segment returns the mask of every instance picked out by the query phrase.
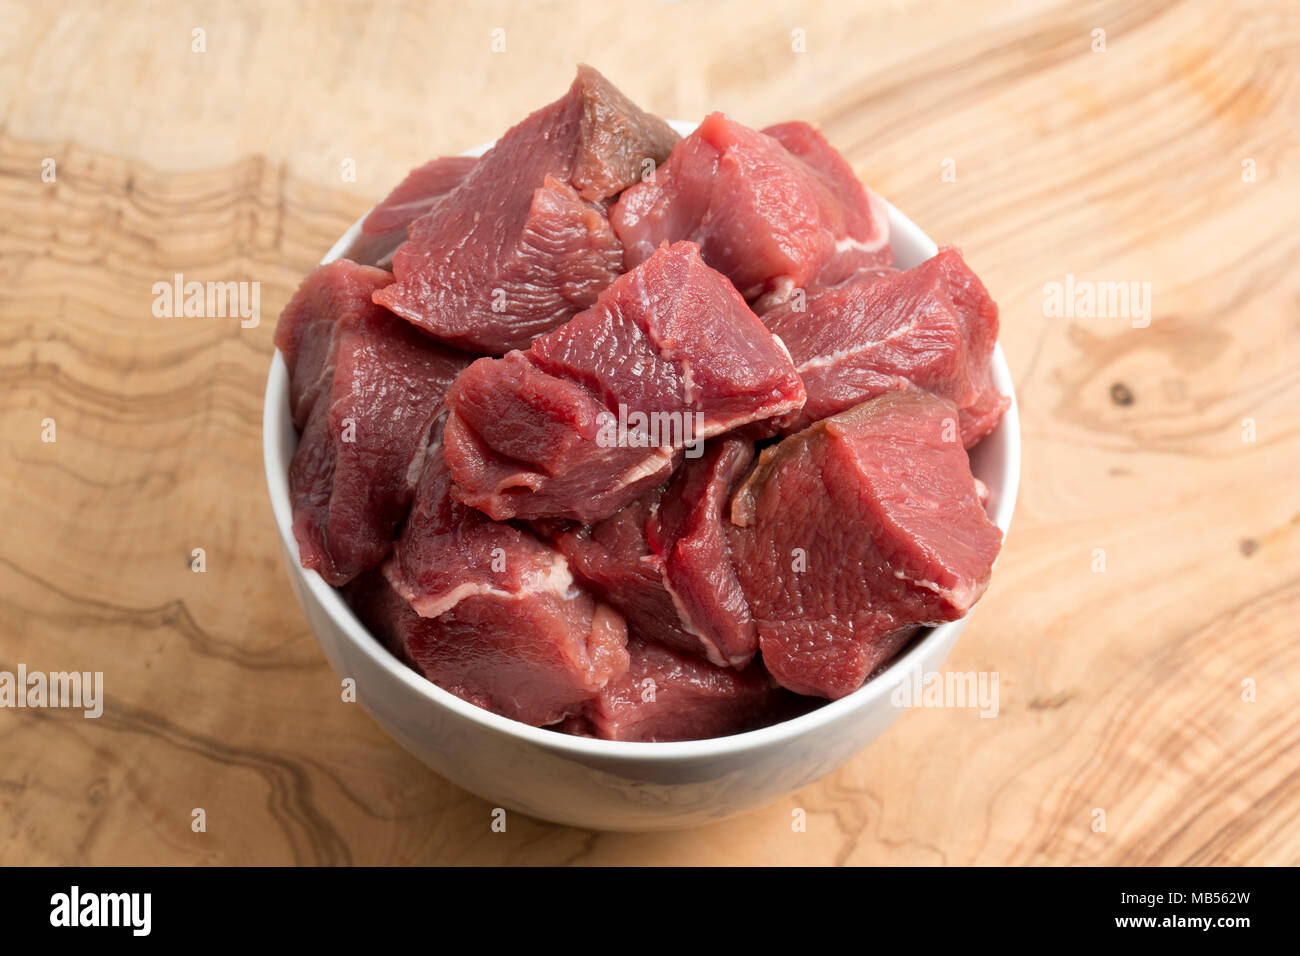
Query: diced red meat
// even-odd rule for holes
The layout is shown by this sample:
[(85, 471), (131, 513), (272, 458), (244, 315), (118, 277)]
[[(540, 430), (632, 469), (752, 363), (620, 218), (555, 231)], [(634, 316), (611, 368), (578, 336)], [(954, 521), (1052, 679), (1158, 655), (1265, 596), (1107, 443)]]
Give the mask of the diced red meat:
[(457, 187), (477, 162), (477, 158), (457, 156), (435, 159), (415, 169), (379, 204), (364, 218), (359, 234), (342, 255), (363, 264), (390, 266), (392, 253), (406, 240), (409, 224), (427, 213), (448, 193)]
[(283, 310), (275, 331), (275, 343), (285, 360), (289, 375), (289, 398), (291, 414), (295, 427), (301, 431), (322, 393), (330, 389), (335, 366), (334, 351), (337, 345), (336, 330), (339, 326), (353, 328), (365, 319), (383, 313), (371, 300), (372, 293), (392, 281), (392, 275), (384, 271), (345, 260), (338, 260), (326, 266), (318, 267), (305, 278)]
[(674, 446), (602, 444), (601, 436), (608, 409), (580, 385), (539, 370), (526, 353), (512, 352), (499, 361), (483, 360), (470, 366), (457, 382), (452, 393), (455, 411), (449, 417), (444, 436), (447, 459), (457, 482), (453, 494), (499, 521), (511, 518), (570, 517), (586, 522), (599, 520), (664, 481), (681, 454)]
[(990, 434), (997, 426), (1010, 405), (1010, 399), (999, 392), (993, 384), (990, 370), (981, 389), (979, 397), (970, 405), (959, 409), (959, 425), (965, 446), (971, 449)]
[(482, 708), (536, 726), (551, 725), (579, 712), (610, 681), (627, 671), (626, 626), (619, 615), (576, 588), (568, 595), (532, 593), (516, 596), (485, 594), (466, 597), (436, 619), (420, 617), (379, 572), (370, 572), (350, 584), (346, 595), (362, 622), (402, 660), (440, 687)]
[(594, 202), (603, 202), (612, 199), (629, 186), (647, 177), (667, 158), (680, 137), (664, 120), (641, 109), (592, 67), (580, 64), (571, 95), (576, 92), (581, 110), (577, 145), (573, 155), (570, 182), (584, 199)]
[(422, 472), (408, 519), (383, 570), (393, 587), (422, 617), (436, 617), (455, 607), (459, 601), (475, 596), (522, 597), (530, 593), (566, 595), (573, 589), (573, 577), (562, 554), (527, 532), (509, 524), (496, 522), (451, 497), (451, 480), (441, 448), (432, 448)]
[(804, 302), (795, 299), (762, 313), (761, 319), (789, 350), (808, 393), (807, 403), (785, 430), (791, 432), (887, 391), (913, 385), (933, 392), (955, 404), (964, 445), (971, 448), (994, 428), (1010, 402), (992, 385), (991, 364), (998, 328), (998, 307), (956, 249), (946, 248), (910, 271), (865, 272), (834, 286), (810, 289)]
[(757, 651), (757, 634), (728, 553), (723, 522), (732, 484), (753, 458), (752, 444), (743, 438), (729, 437), (708, 443), (701, 458), (687, 458), (672, 480), (594, 525), (553, 531), (551, 537), (580, 581), (625, 616), (634, 632), (677, 650), (701, 656), (719, 666), (744, 667)]
[(953, 620), (964, 615), (983, 593), (1000, 546), (1001, 534), (984, 513), (963, 447), (950, 433), (955, 408), (927, 392), (911, 389), (890, 392), (817, 424), (767, 449), (732, 497), (729, 535), (732, 559), (757, 624), (762, 661), (778, 682), (796, 692), (835, 699), (850, 693), (903, 646), (918, 626)]
[(684, 655), (650, 641), (634, 636), (627, 641), (631, 664), (624, 675), (605, 686), (584, 710), (585, 721), (576, 722), (571, 728), (608, 740), (651, 742), (694, 740), (728, 735), (754, 729), (788, 715), (792, 704), (756, 665), (743, 670), (714, 666), (692, 655)]
[(624, 270), (622, 248), (607, 220), (602, 202), (639, 179), (646, 165), (664, 160), (677, 137), (663, 121), (638, 109), (597, 72), (585, 65), (564, 97), (534, 113), (505, 134), (464, 179), (460, 186), (409, 227), (409, 239), (392, 256), (396, 283), (376, 293), (375, 300), (449, 344), (483, 353), (503, 354), (554, 328), (594, 302), (601, 289)]
[(574, 526), (552, 533), (548, 538), (564, 555), (575, 577), (586, 587), (621, 613), (629, 622), (630, 630), (682, 649), (698, 647), (699, 641), (683, 627), (677, 610), (664, 586), (662, 575), (646, 540), (646, 526), (663, 490), (656, 488), (609, 517), (590, 526)]
[(882, 204), (873, 199), (819, 134), (800, 123), (774, 128), (800, 152), (792, 152), (778, 139), (736, 123), (720, 113), (713, 113), (689, 136), (682, 140), (653, 178), (629, 188), (609, 211), (614, 230), (623, 243), (628, 268), (647, 259), (661, 242), (687, 239), (697, 242), (707, 263), (727, 276), (748, 300), (762, 296), (766, 304), (787, 298), (793, 288), (815, 283), (824, 274), (840, 279), (864, 264), (888, 265), (892, 260), (887, 220)]
[(649, 541), (666, 588), (687, 631), (695, 637), (709, 660), (718, 666), (744, 667), (757, 652), (757, 634), (746, 598), (731, 562), (724, 523), (733, 485), (754, 459), (753, 443), (735, 435), (711, 442), (702, 458), (686, 461), (670, 481), (647, 528)]
[(289, 413), (301, 436), (287, 476), (301, 561), (339, 588), (364, 623), (409, 667), (467, 702), (509, 718), (579, 736), (633, 742), (694, 740), (756, 730), (852, 692), (888, 663), (923, 627), (962, 617), (985, 591), (1002, 536), (984, 513), (992, 492), (971, 475), (967, 450), (996, 428), (1010, 401), (992, 385), (998, 308), (956, 250), (946, 248), (914, 270), (892, 269), (888, 209), (813, 125), (794, 121), (754, 131), (715, 112), (683, 141), (585, 65), (565, 95), (509, 130), (481, 159), (441, 158), (416, 169), (367, 216), (344, 258), (310, 274), (284, 311), (275, 338), (290, 371)]
[(666, 479), (687, 445), (750, 423), (793, 412), (803, 404), (803, 391), (785, 348), (770, 335), (724, 278), (704, 265), (694, 244), (681, 243), (665, 248), (609, 286), (591, 309), (533, 343), (529, 351), (474, 362), (449, 390), (445, 448), (457, 498), (497, 519), (563, 517), (587, 523), (605, 518)]
[(287, 475), (302, 566), (317, 570), (331, 585), (340, 585), (381, 562), (390, 549), (394, 531), (405, 517), (445, 391), (471, 358), (438, 345), (370, 300), (372, 292), (391, 279), (386, 272), (338, 259), (310, 274), (283, 312), (275, 336), (290, 369), (291, 410), (304, 429)]
[(857, 177), (852, 168), (815, 127), (801, 120), (766, 127), (762, 132), (778, 141), (792, 154), (822, 175), (823, 181), (843, 207), (846, 225), (844, 237), (838, 239), (835, 252), (812, 281), (816, 284), (831, 284), (841, 281), (859, 270), (887, 267), (893, 260), (892, 250), (888, 244), (889, 224), (887, 209), (883, 201)]
[(607, 682), (627, 670), (626, 627), (621, 617), (577, 586), (563, 556), (526, 531), (506, 523), (495, 522), (450, 497), (450, 479), (440, 449), (432, 449), (422, 475), (409, 518), (383, 570), (392, 595), (379, 590), (382, 600), (378, 617), (403, 657), (430, 679), (479, 706), (537, 725), (552, 723), (573, 712)]

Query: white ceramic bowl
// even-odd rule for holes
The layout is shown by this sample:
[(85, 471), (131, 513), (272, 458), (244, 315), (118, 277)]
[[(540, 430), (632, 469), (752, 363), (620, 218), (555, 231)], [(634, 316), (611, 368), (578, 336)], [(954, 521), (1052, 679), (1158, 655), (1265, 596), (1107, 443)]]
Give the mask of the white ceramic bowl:
[[(887, 728), (899, 714), (890, 694), (900, 683), (940, 668), (969, 618), (938, 626), (918, 637), (888, 668), (854, 693), (786, 722), (746, 733), (702, 741), (663, 743), (613, 742), (570, 736), (520, 723), (475, 707), (438, 687), (397, 660), (361, 624), (337, 592), (316, 573), (302, 568), (293, 532), (286, 473), (298, 440), (289, 415), (287, 368), (278, 350), (272, 363), (264, 405), (264, 458), (272, 508), (291, 585), (325, 656), (340, 675), (355, 678), (359, 702), (394, 739), (433, 770), (498, 807), (573, 826), (615, 830), (651, 830), (695, 825), (751, 809), (794, 791), (840, 767)], [(972, 452), (972, 470), (991, 490), (989, 513), (1006, 534), (1016, 501), (1020, 464), (1019, 414), (1010, 375), (1000, 346), (993, 356), (993, 381), (1012, 403), (997, 429)], [(890, 204), (891, 238), (899, 267), (913, 267), (938, 252), (935, 243)], [(360, 229), (358, 221), (321, 261), (335, 260)], [(693, 126), (673, 123), (684, 134)]]

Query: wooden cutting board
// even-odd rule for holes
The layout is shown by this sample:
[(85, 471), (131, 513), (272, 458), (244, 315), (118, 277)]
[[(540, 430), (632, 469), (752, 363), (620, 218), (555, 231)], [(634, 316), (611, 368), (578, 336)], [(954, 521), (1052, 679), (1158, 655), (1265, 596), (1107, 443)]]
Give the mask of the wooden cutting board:
[[(155, 4), (1, 3), (0, 74), (0, 669), (104, 671), (107, 704), (97, 721), (66, 711), (0, 711), (0, 863), (1300, 863), (1300, 272), (1300, 9), (1293, 2), (980, 2), (864, 4), (654, 3)], [(1018, 387), (1026, 443), (1019, 509), (994, 581), (946, 667), (999, 674), (998, 717), (963, 709), (916, 709), (839, 773), (769, 807), (705, 829), (658, 835), (602, 835), (512, 818), (504, 834), (490, 829), (490, 807), (425, 770), (341, 694), (291, 595), (278, 553), (262, 476), (259, 418), (276, 314), (331, 241), (416, 163), (480, 143), (564, 90), (577, 61), (591, 61), (647, 109), (690, 120), (718, 108), (753, 126), (796, 117), (817, 121), (865, 179), (941, 242), (959, 244), (1002, 306), (1002, 342)], [(261, 321), (155, 317), (153, 285), (174, 278), (260, 282)]]

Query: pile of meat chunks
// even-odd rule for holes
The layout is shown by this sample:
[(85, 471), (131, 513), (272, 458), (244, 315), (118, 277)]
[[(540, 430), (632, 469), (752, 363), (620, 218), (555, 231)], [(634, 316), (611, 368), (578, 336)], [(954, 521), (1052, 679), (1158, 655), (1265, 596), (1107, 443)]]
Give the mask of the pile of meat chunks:
[(857, 689), (922, 627), (962, 617), (985, 590), (1002, 536), (985, 514), (985, 489), (971, 474), (967, 450), (992, 431), (1008, 404), (990, 380), (998, 308), (954, 248), (910, 270), (895, 270), (884, 206), (813, 126), (797, 121), (756, 131), (714, 112), (684, 139), (584, 65), (566, 94), (509, 129), (482, 158), (439, 158), (414, 171), (365, 221), (346, 255), (310, 273), (283, 312), (275, 336), (290, 371), (290, 411), (301, 438), (288, 475), (301, 563), (338, 588), (375, 636), (430, 681), (471, 703), (527, 724), (611, 740), (664, 741), (726, 736), (785, 719)]

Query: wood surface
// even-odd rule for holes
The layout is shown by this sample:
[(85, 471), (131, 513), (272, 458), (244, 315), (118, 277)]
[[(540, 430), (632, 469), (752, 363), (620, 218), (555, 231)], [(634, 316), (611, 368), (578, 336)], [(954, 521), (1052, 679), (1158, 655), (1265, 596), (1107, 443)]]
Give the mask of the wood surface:
[[(34, 3), (0, 0), (0, 669), (104, 671), (107, 701), (98, 721), (64, 710), (0, 710), (0, 864), (251, 863), (1300, 864), (1300, 178), (1300, 7), (1293, 2), (754, 3)], [(420, 161), (477, 145), (564, 90), (578, 61), (592, 62), (645, 108), (680, 119), (720, 109), (753, 126), (797, 117), (817, 121), (862, 177), (942, 243), (959, 244), (1002, 306), (1002, 342), (1019, 391), (1025, 439), (1020, 505), (995, 577), (946, 669), (999, 672), (1000, 713), (992, 720), (963, 709), (913, 710), (847, 767), (784, 801), (708, 828), (654, 835), (587, 833), (512, 816), (505, 834), (491, 831), (488, 805), (430, 773), (349, 703), (307, 629), (281, 567), (262, 475), (260, 413), (276, 315), (299, 280), (347, 226)], [(262, 321), (153, 317), (153, 285), (178, 273), (189, 279), (261, 282)], [(1047, 316), (1044, 288), (1066, 279), (1151, 283), (1152, 319)], [(195, 807), (206, 809), (206, 833), (190, 828)], [(193, 548), (205, 549), (206, 572), (191, 571)], [(806, 833), (790, 826), (796, 808), (807, 811)]]

